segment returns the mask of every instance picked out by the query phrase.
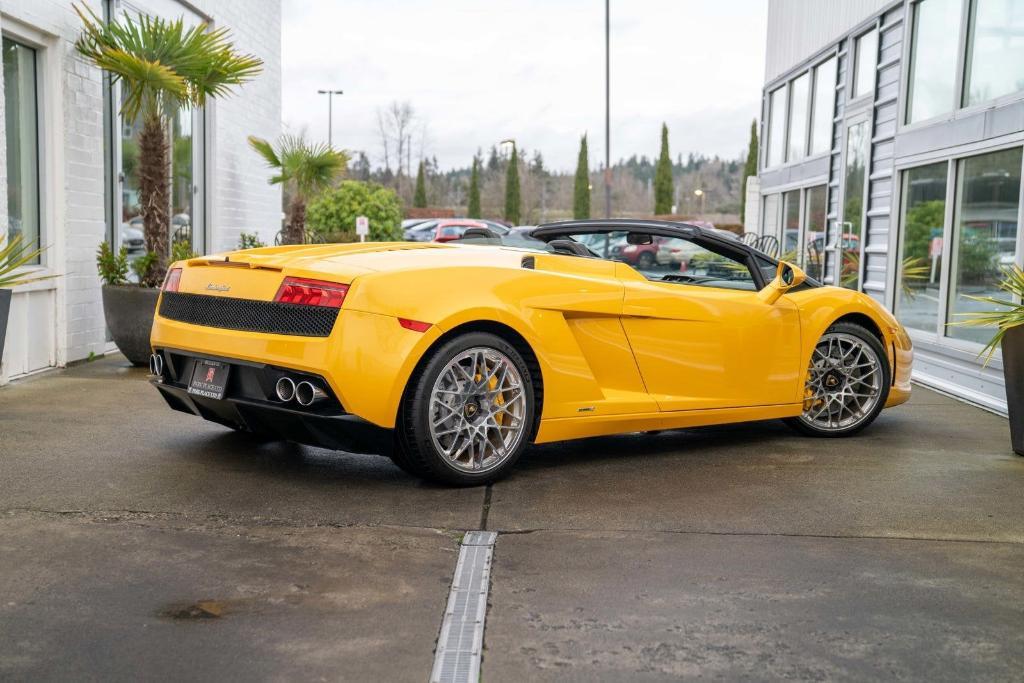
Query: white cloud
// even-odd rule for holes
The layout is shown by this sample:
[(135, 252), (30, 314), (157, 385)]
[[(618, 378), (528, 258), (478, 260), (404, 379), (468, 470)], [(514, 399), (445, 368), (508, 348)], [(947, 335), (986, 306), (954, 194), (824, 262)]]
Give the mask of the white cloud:
[[(604, 4), (598, 0), (447, 0), (442, 3), (419, 0), (348, 0), (339, 3), (285, 0), (283, 33), (284, 119), (290, 130), (306, 129), (314, 139), (327, 139), (327, 101), (315, 90), (330, 87), (346, 92), (334, 101), (334, 145), (367, 152), (376, 161), (380, 153), (375, 110), (393, 100), (409, 100), (429, 129), (427, 154), (436, 155), (443, 167), (466, 165), (477, 147), (485, 149), (511, 136), (524, 148), (540, 150), (551, 167), (572, 169), (581, 133), (590, 133), (592, 163), (604, 158)], [(745, 148), (750, 119), (757, 115), (764, 60), (766, 7), (763, 0), (708, 1), (704, 0), (611, 0), (612, 161), (634, 154), (657, 155), (660, 122), (669, 123), (672, 154), (695, 152), (735, 157)]]

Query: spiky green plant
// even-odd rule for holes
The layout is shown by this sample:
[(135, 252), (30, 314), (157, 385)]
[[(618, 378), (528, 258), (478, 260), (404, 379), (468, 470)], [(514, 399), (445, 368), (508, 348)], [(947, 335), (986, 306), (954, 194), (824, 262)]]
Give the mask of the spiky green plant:
[(11, 288), (31, 282), (48, 279), (54, 277), (53, 275), (36, 275), (30, 272), (18, 272), (23, 266), (30, 265), (45, 249), (33, 249), (31, 244), (25, 243), (22, 236), (18, 235), (12, 238), (5, 244), (0, 243), (0, 288)]
[(302, 135), (282, 135), (275, 144), (254, 136), (249, 136), (248, 140), (250, 145), (276, 173), (270, 180), (270, 184), (282, 184), (290, 198), (287, 223), (281, 239), (282, 244), (303, 244), (305, 236), (306, 211), (307, 203), (334, 185), (345, 174), (348, 158), (344, 152), (333, 150), (329, 145), (308, 143)]
[(1024, 324), (1024, 271), (1015, 264), (1010, 267), (1001, 268), (1003, 279), (997, 284), (997, 288), (1008, 295), (1008, 299), (991, 296), (969, 296), (965, 298), (1000, 307), (992, 310), (959, 313), (954, 314), (965, 319), (949, 323), (950, 326), (993, 326), (997, 328), (992, 338), (978, 355), (986, 357), (985, 362), (987, 363), (1009, 329)]
[(183, 17), (173, 21), (144, 15), (105, 22), (89, 7), (73, 5), (84, 26), (74, 46), (79, 54), (109, 74), (113, 83), (121, 83), (122, 101), (120, 111), (125, 122), (141, 122), (139, 137), (139, 190), (147, 251), (155, 253), (156, 259), (143, 285), (158, 286), (163, 279), (169, 254), (170, 186), (168, 131), (169, 122), (180, 108), (202, 107), (208, 99), (224, 96), (233, 88), (255, 77), (262, 70), (262, 61), (258, 57), (236, 53), (226, 28), (211, 29), (206, 23), (186, 28)]

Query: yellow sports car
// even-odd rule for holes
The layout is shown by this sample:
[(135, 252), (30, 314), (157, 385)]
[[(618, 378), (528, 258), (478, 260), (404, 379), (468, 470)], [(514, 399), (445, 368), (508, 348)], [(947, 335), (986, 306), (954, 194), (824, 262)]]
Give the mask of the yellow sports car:
[[(906, 331), (881, 305), (862, 293), (815, 283), (794, 265), (776, 261), (722, 232), (680, 223), (614, 220), (561, 222), (537, 227), (526, 237), (479, 234), (456, 243), (369, 243), (270, 247), (197, 258), (172, 265), (163, 287), (151, 336), (153, 382), (172, 408), (259, 435), (348, 451), (386, 454), (410, 474), (453, 484), (486, 484), (508, 473), (528, 444), (593, 436), (780, 418), (806, 434), (829, 437), (850, 435), (871, 423), (882, 409), (909, 399), (912, 351)], [(689, 254), (684, 262), (646, 258), (635, 266), (614, 259), (611, 244), (649, 248), (656, 245)]]

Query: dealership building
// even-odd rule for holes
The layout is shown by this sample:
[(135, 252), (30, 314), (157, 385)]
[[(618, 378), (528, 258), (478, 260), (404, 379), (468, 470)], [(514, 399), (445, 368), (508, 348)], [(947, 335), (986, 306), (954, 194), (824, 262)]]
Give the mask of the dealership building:
[(998, 350), (987, 365), (979, 355), (994, 330), (952, 324), (987, 306), (970, 297), (995, 295), (1003, 267), (1022, 263), (1022, 168), (1024, 164), (1024, 1), (1008, 0), (769, 0), (766, 72), (763, 94), (759, 174), (746, 188), (748, 230), (776, 237), (781, 251), (827, 283), (859, 289), (894, 311), (914, 339), (916, 381), (1004, 414), (1007, 401)]
[[(95, 263), (96, 249), (105, 240), (141, 253), (141, 223), (138, 194), (136, 127), (117, 116), (120, 93), (97, 69), (78, 56), (73, 46), (82, 26), (70, 0), (3, 0), (0, 10), (3, 61), (0, 106), (0, 239), (20, 235), (47, 248), (32, 271), (57, 277), (15, 288), (5, 348), (0, 368), (0, 384), (22, 376), (113, 350), (107, 336)], [(80, 3), (104, 18), (143, 14), (230, 29), (236, 49), (263, 59), (263, 73), (228, 96), (199, 109), (178, 111), (170, 128), (172, 207), (171, 239), (190, 241), (195, 251), (206, 252), (236, 247), (241, 231), (259, 233), (264, 241), (272, 240), (281, 223), (281, 189), (267, 185), (271, 173), (247, 146), (247, 135), (275, 138), (281, 130), (281, 0), (88, 0)]]

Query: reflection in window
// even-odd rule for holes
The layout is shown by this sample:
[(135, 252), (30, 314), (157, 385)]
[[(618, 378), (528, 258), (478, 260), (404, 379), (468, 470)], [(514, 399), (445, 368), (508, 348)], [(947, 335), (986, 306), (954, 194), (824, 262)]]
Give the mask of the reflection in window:
[(784, 85), (769, 94), (769, 123), (766, 167), (771, 167), (777, 165), (783, 161), (784, 141), (786, 118), (786, 89)]
[[(6, 237), (11, 239), (21, 236), (25, 244), (38, 244), (40, 235), (39, 180), (36, 53), (33, 49), (4, 37), (2, 41), (6, 154), (7, 196), (7, 218)], [(4, 236), (0, 233), (0, 244)]]
[(762, 218), (762, 225), (761, 234), (773, 236), (777, 238), (779, 233), (779, 214), (781, 195), (776, 193), (764, 196), (764, 212)]
[[(969, 158), (962, 161), (958, 175), (953, 261), (949, 307), (949, 322), (965, 319), (960, 314), (987, 309), (990, 305), (967, 298), (973, 296), (999, 296), (997, 285), (1001, 278), (1000, 267), (1012, 264), (1015, 258), (1018, 226), (1021, 177), (1022, 149), (1017, 148)], [(952, 326), (946, 329), (950, 337), (985, 343), (992, 337), (992, 329)]]
[(872, 92), (874, 88), (877, 62), (878, 40), (878, 32), (876, 28), (857, 38), (855, 50), (856, 60), (854, 78), (854, 89), (853, 96), (858, 97)]
[(780, 253), (780, 258), (794, 263), (798, 262), (798, 252), (800, 224), (800, 190), (793, 190), (783, 194), (784, 214), (784, 225), (783, 236)]
[(808, 188), (805, 192), (806, 209), (805, 214), (805, 229), (804, 242), (805, 246), (800, 263), (810, 277), (820, 280), (822, 272), (823, 252), (827, 219), (827, 189), (825, 185)]
[(961, 9), (961, 0), (923, 0), (913, 6), (913, 32), (911, 46), (910, 72), (908, 84), (908, 123), (929, 119), (950, 111), (954, 104), (954, 97), (958, 50), (955, 38), (959, 32)]
[(192, 132), (193, 112), (192, 108), (181, 108), (172, 119), (172, 210), (171, 243), (185, 242), (192, 245), (193, 205), (193, 136)]
[(946, 201), (947, 163), (942, 162), (908, 170), (903, 176), (903, 205), (901, 217), (901, 280), (897, 293), (897, 312), (902, 323), (909, 328), (931, 332), (937, 332), (940, 298), (940, 282), (943, 250), (943, 231)]
[(860, 245), (863, 225), (865, 182), (868, 149), (867, 122), (861, 122), (848, 128), (847, 138), (845, 178), (845, 194), (843, 206), (843, 230), (841, 236), (841, 247), (842, 253), (840, 278), (842, 286), (854, 289), (860, 289)]
[(807, 129), (807, 112), (809, 93), (809, 73), (806, 73), (792, 81), (790, 88), (789, 115), (789, 127), (787, 161), (799, 160), (805, 156)]
[(1024, 4), (1018, 0), (974, 0), (971, 4), (971, 15), (969, 27), (964, 105), (969, 106), (997, 98), (1012, 93), (1024, 90)]
[(811, 130), (810, 153), (814, 155), (831, 151), (834, 111), (837, 59), (833, 57), (814, 68), (814, 94)]

